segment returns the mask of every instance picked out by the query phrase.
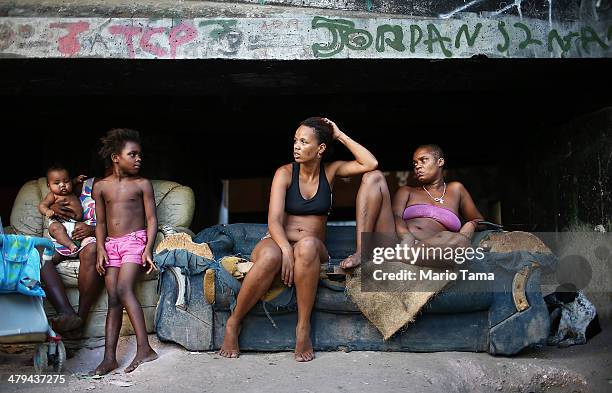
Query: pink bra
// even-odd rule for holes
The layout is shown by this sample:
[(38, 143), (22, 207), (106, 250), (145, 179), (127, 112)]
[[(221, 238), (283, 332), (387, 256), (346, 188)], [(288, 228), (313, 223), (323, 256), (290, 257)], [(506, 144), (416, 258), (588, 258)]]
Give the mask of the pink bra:
[(457, 232), (461, 229), (461, 222), (457, 215), (449, 209), (427, 204), (414, 204), (406, 207), (403, 213), (403, 217), (404, 221), (415, 218), (430, 218), (435, 220), (444, 226), (448, 231)]

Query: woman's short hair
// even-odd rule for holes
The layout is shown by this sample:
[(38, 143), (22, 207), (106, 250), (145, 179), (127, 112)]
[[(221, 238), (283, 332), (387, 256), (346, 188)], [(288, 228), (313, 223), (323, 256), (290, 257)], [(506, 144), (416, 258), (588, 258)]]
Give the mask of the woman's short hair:
[(319, 144), (325, 143), (326, 148), (323, 154), (324, 159), (331, 156), (333, 152), (333, 130), (332, 126), (327, 123), (320, 117), (309, 117), (300, 123), (299, 125), (309, 127), (313, 129), (316, 136)]
[(421, 145), (414, 151), (421, 149), (426, 149), (433, 153), (436, 159), (442, 158), (445, 159), (445, 154), (441, 147), (435, 144), (424, 144), (426, 145)]

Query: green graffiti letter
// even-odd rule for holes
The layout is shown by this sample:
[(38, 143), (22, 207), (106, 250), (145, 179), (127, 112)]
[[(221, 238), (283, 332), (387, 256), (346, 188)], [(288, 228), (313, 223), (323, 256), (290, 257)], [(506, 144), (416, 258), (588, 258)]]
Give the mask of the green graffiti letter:
[[(417, 44), (421, 41), (423, 33), (421, 28), (417, 25), (410, 25), (410, 37), (411, 35), (410, 44), (410, 50), (413, 54), (415, 52), (415, 48)], [(418, 32), (418, 37), (415, 41), (415, 32)]]
[(323, 58), (333, 56), (343, 50), (345, 46), (350, 49), (355, 50), (367, 50), (371, 45), (373, 40), (372, 36), (367, 30), (361, 29), (355, 29), (354, 22), (343, 19), (330, 19), (323, 17), (315, 16), (312, 21), (312, 29), (324, 28), (328, 29), (332, 38), (331, 42), (326, 44), (316, 43), (312, 45), (314, 56)]
[(498, 24), (498, 28), (500, 31), (504, 39), (504, 41), (503, 45), (499, 44), (497, 46), (498, 51), (500, 52), (504, 52), (508, 50), (510, 44), (510, 40), (507, 32), (505, 28), (505, 23), (501, 20)]
[(589, 27), (583, 27), (581, 30), (581, 36), (582, 46), (585, 51), (589, 53), (588, 43), (595, 42), (600, 45), (600, 47), (608, 50), (609, 46), (603, 42), (593, 28)]
[(520, 22), (514, 23), (514, 27), (519, 28), (523, 30), (525, 34), (525, 38), (519, 45), (519, 49), (524, 49), (529, 45), (542, 45), (542, 41), (538, 40), (532, 38), (532, 36), (530, 28), (526, 25)]
[(432, 23), (427, 25), (428, 33), (428, 39), (422, 42), (428, 46), (428, 51), (433, 54), (433, 46), (436, 42), (440, 44), (440, 47), (445, 57), (451, 57), (453, 53), (444, 46), (444, 42), (451, 42), (450, 38), (442, 36), (439, 31)]
[(548, 38), (548, 51), (552, 53), (554, 49), (553, 42), (553, 38), (557, 43), (557, 44), (563, 52), (568, 52), (571, 48), (572, 42), (572, 38), (579, 36), (579, 34), (575, 32), (571, 32), (562, 38), (560, 36), (556, 29), (552, 29), (549, 33)]
[(477, 37), (482, 26), (481, 22), (475, 25), (473, 36), (470, 36), (469, 29), (467, 24), (463, 24), (460, 28), (456, 36), (455, 41), (455, 48), (460, 48), (461, 42), (461, 34), (465, 35), (465, 37), (468, 47), (472, 47), (474, 44)]
[[(400, 52), (405, 50), (405, 46), (402, 41), (403, 41), (403, 31), (401, 26), (397, 25), (393, 25), (393, 26), (385, 24), (380, 26), (377, 28), (376, 45), (376, 50), (379, 52), (384, 52), (385, 48), (385, 44)], [(385, 33), (393, 33), (394, 37), (393, 39), (385, 38)]]
[(219, 39), (231, 32), (235, 30), (238, 22), (237, 20), (208, 20), (199, 22), (198, 26), (201, 27), (216, 25), (219, 25), (219, 28), (214, 29), (210, 31), (210, 37), (215, 39)]

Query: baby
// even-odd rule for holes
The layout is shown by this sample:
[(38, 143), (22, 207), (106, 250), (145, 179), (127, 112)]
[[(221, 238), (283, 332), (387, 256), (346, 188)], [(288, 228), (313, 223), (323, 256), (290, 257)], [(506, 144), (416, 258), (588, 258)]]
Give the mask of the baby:
[[(79, 246), (71, 238), (76, 222), (82, 219), (83, 210), (79, 199), (73, 192), (73, 184), (67, 169), (60, 165), (53, 165), (47, 171), (47, 184), (50, 190), (48, 194), (41, 202), (38, 207), (40, 212), (49, 219), (49, 234), (54, 240), (57, 248), (62, 246), (70, 250), (70, 255), (74, 254), (79, 251)], [(57, 217), (55, 212), (49, 207), (56, 203), (68, 208), (70, 219), (66, 220)], [(76, 180), (78, 181), (83, 177), (81, 176)]]

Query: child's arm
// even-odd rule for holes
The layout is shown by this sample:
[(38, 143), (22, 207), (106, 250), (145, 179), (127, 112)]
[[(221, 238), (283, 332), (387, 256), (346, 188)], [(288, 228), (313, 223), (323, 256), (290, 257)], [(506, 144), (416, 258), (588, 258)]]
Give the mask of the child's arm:
[(49, 192), (46, 197), (42, 200), (38, 206), (38, 209), (40, 213), (48, 218), (52, 218), (55, 214), (55, 213), (50, 207), (55, 201), (55, 197), (53, 193)]
[(143, 183), (143, 200), (147, 229), (147, 242), (142, 257), (143, 266), (149, 265), (147, 272), (148, 275), (153, 269), (157, 270), (152, 257), (153, 246), (155, 242), (157, 231), (157, 221), (153, 187), (149, 180), (145, 180)]
[(95, 202), (96, 224), (95, 231), (97, 254), (96, 269), (100, 275), (105, 275), (105, 263), (109, 260), (105, 248), (105, 243), (107, 231), (105, 213), (105, 204), (101, 189), (102, 189), (101, 184), (97, 184), (92, 191), (92, 196)]

